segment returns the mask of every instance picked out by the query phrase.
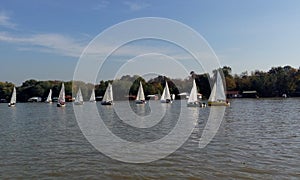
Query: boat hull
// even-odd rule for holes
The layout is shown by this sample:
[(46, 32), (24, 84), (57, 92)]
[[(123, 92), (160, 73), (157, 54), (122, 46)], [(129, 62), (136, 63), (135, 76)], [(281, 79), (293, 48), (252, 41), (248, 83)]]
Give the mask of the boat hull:
[(172, 103), (172, 101), (168, 99), (164, 100), (161, 100), (161, 103)]
[(75, 105), (83, 105), (85, 103), (81, 102), (74, 102)]
[(231, 105), (227, 102), (224, 102), (222, 101), (220, 102), (208, 102), (208, 106), (228, 106)]
[(57, 103), (57, 107), (65, 107), (65, 104), (63, 104)]
[(187, 107), (200, 107), (199, 103), (187, 103)]
[(113, 102), (109, 101), (110, 102), (104, 101), (100, 103), (102, 104), (100, 105), (113, 105)]
[(9, 102), (8, 107), (14, 107), (15, 105), (15, 103), (10, 103)]
[(136, 100), (135, 103), (138, 104), (146, 104), (146, 101), (142, 100)]

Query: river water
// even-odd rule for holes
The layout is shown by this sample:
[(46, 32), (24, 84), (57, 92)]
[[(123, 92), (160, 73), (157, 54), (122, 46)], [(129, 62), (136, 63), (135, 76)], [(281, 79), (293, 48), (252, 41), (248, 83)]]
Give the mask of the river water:
[[(148, 163), (125, 163), (111, 158), (100, 152), (90, 144), (81, 131), (74, 114), (74, 107), (70, 103), (64, 108), (57, 108), (55, 104), (33, 103), (19, 103), (13, 108), (8, 108), (6, 104), (0, 104), (0, 179), (70, 179), (184, 179), (296, 179), (300, 179), (300, 99), (287, 98), (289, 99), (235, 99), (231, 101), (231, 106), (226, 108), (224, 117), (216, 134), (210, 143), (205, 148), (199, 148), (199, 139), (207, 122), (210, 108), (194, 108), (179, 112), (178, 107), (187, 108), (184, 101), (176, 101), (172, 104), (167, 106), (168, 112), (158, 126), (151, 129), (152, 133), (147, 132), (147, 128), (142, 128), (136, 133), (119, 127), (120, 123), (112, 112), (114, 108), (104, 107), (97, 103), (98, 110), (103, 120), (113, 133), (120, 137), (137, 142), (150, 142), (161, 138), (169, 133), (175, 126), (180, 113), (184, 113), (182, 117), (191, 117), (190, 111), (196, 112), (196, 125), (188, 139), (181, 147), (167, 157)], [(147, 106), (141, 110), (132, 104), (132, 108), (138, 115), (146, 115), (151, 113), (151, 108)], [(162, 106), (158, 101), (151, 104), (155, 106)], [(115, 102), (121, 104), (126, 102)], [(88, 103), (82, 106), (87, 107)]]

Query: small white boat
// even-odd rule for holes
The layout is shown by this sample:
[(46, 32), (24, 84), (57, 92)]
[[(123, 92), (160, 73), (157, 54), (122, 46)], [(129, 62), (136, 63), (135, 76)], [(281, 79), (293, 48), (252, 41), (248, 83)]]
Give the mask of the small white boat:
[(226, 99), (224, 87), (222, 79), (220, 74), (218, 70), (216, 73), (216, 79), (211, 92), (210, 96), (208, 100), (208, 106), (229, 106), (229, 102)]
[(197, 95), (198, 95), (197, 88), (195, 81), (195, 79), (193, 79), (193, 84), (189, 97), (187, 101), (187, 106), (190, 107), (198, 107), (200, 106)]
[(142, 84), (140, 81), (140, 86), (139, 87), (137, 96), (135, 102), (137, 104), (145, 104), (146, 103), (145, 98), (145, 97)]
[(95, 91), (95, 89), (93, 89), (91, 95), (91, 96), (89, 101), (92, 102), (96, 102)]
[(50, 89), (48, 96), (45, 102), (48, 103), (52, 103), (52, 89)]
[(74, 104), (77, 105), (83, 105), (84, 103), (82, 93), (80, 87), (78, 91), (79, 92), (77, 92)]
[(103, 105), (112, 105), (113, 103), (113, 96), (112, 85), (109, 83), (107, 88), (106, 89), (104, 96), (101, 103)]
[(65, 87), (63, 82), (62, 85), (59, 95), (57, 105), (57, 107), (64, 107), (66, 105), (65, 100)]
[(161, 103), (172, 103), (171, 97), (167, 81), (166, 80), (166, 84), (165, 87), (163, 91), (163, 93), (160, 100), (161, 100)]
[(13, 91), (11, 98), (11, 99), (8, 105), (10, 107), (14, 107), (16, 103), (16, 89), (14, 86)]

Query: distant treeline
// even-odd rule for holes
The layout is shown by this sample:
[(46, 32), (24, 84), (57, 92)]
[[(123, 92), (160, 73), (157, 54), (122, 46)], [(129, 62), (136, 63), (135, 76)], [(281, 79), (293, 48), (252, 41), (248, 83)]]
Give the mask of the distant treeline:
[[(195, 78), (198, 89), (198, 92), (202, 94), (204, 98), (208, 98), (210, 94), (211, 88), (209, 83), (214, 81), (210, 78), (208, 74), (197, 74), (191, 71), (191, 75), (185, 79), (172, 79), (163, 76), (159, 76), (148, 81), (137, 75), (133, 76), (126, 75), (117, 80), (100, 81), (100, 83), (95, 85), (77, 81), (73, 82), (73, 81), (64, 82), (65, 84), (66, 95), (74, 97), (76, 95), (72, 91), (77, 93), (78, 87), (80, 87), (85, 100), (88, 100), (93, 88), (95, 88), (96, 96), (103, 96), (109, 82), (113, 84), (114, 99), (119, 100), (123, 100), (134, 97), (137, 93), (140, 81), (142, 82), (144, 89), (145, 95), (162, 94), (163, 89), (167, 80), (171, 94), (178, 94), (182, 92), (189, 92), (192, 85), (192, 78)], [(256, 71), (250, 73), (244, 72), (239, 75), (231, 75), (231, 67), (225, 66), (222, 69), (225, 78), (227, 91), (235, 91), (240, 92), (253, 90), (257, 91), (257, 95), (261, 97), (276, 97), (286, 93), (289, 96), (300, 96), (300, 68), (298, 69), (288, 66), (271, 68), (268, 72)], [(19, 87), (17, 87), (17, 101), (25, 102), (32, 97), (39, 97), (46, 98), (51, 88), (53, 92), (53, 97), (57, 97), (60, 90), (62, 81), (55, 81), (51, 80), (47, 81), (39, 81), (31, 79), (26, 81)], [(7, 82), (0, 82), (0, 99), (8, 101), (10, 98), (14, 85), (13, 83)], [(181, 98), (178, 95), (177, 98)]]

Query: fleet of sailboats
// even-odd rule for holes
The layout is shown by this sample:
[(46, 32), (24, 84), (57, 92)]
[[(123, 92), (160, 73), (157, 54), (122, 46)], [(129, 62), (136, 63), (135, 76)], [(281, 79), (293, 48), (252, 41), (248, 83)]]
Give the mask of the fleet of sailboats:
[(113, 96), (112, 85), (109, 83), (107, 88), (106, 89), (104, 96), (101, 103), (103, 105), (112, 105), (113, 103)]
[(215, 81), (210, 95), (210, 96), (208, 100), (208, 106), (228, 106), (229, 104), (227, 100), (226, 101), (226, 96), (225, 94), (223, 82), (221, 76), (219, 72), (217, 70), (216, 75)]
[(59, 95), (57, 105), (57, 107), (64, 107), (66, 105), (65, 102), (65, 87), (63, 82), (62, 85)]
[[(226, 97), (223, 82), (219, 71), (216, 71), (215, 76), (215, 80), (210, 96), (208, 100), (208, 106), (228, 106), (229, 102), (226, 99)], [(206, 105), (205, 103), (201, 103), (198, 99), (198, 93), (196, 83), (194, 78), (193, 83), (191, 91), (187, 101), (187, 107), (205, 107)], [(109, 83), (106, 89), (105, 93), (101, 102), (102, 105), (113, 105), (113, 91), (111, 83)], [(172, 100), (174, 100), (175, 96), (173, 93), (171, 98), (171, 96), (167, 81), (166, 80), (164, 89), (160, 99), (161, 103), (172, 103)], [(146, 104), (145, 97), (142, 82), (139, 82), (139, 87), (137, 95), (135, 101), (136, 104)], [(66, 105), (65, 94), (65, 87), (63, 82), (61, 88), (57, 102), (57, 107), (63, 107)], [(80, 87), (76, 95), (74, 104), (79, 105), (84, 104), (82, 93)], [(10, 101), (8, 105), (10, 107), (15, 106), (16, 102), (16, 87), (14, 87), (13, 90)], [(92, 102), (96, 102), (95, 90), (93, 87), (89, 101)], [(48, 103), (52, 103), (52, 89), (50, 89), (47, 98), (45, 102)]]
[(163, 89), (163, 93), (160, 100), (162, 104), (163, 103), (172, 103), (171, 97), (167, 81), (166, 80), (164, 91)]
[(16, 102), (16, 89), (14, 86), (13, 91), (10, 102), (9, 102), (8, 106), (11, 107), (15, 106)]
[(140, 86), (139, 87), (137, 96), (135, 101), (137, 105), (138, 104), (145, 104), (146, 103), (145, 98), (145, 97), (142, 84), (140, 81)]
[(77, 92), (74, 104), (77, 105), (83, 105), (84, 103), (82, 93), (80, 87), (78, 91), (79, 92)]
[(49, 93), (45, 102), (48, 103), (52, 103), (52, 89), (50, 89)]

